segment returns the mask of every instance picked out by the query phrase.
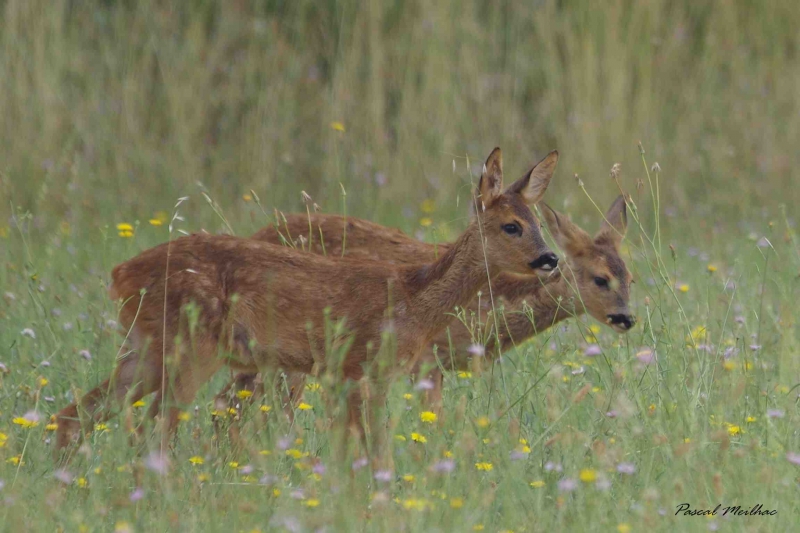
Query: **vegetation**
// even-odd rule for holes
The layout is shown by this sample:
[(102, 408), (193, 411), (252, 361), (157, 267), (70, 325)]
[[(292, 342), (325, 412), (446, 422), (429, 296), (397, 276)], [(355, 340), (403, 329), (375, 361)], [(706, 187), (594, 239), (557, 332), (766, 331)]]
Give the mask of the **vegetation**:
[[(800, 274), (797, 221), (800, 115), (800, 11), (789, 0), (696, 2), (571, 2), (403, 1), (69, 1), (0, 1), (0, 406), (0, 528), (7, 530), (366, 530), (787, 531), (797, 522), (800, 470), (798, 295)], [(561, 163), (545, 200), (589, 230), (621, 188), (632, 196), (625, 259), (635, 279), (631, 303), (640, 323), (625, 337), (587, 318), (567, 321), (479, 369), (446, 376), (444, 413), (434, 418), (413, 382), (396, 383), (389, 405), (395, 468), (388, 474), (337, 456), (328, 429), (336, 392), (329, 382), (310, 383), (293, 425), (280, 412), (277, 398), (238, 410), (246, 449), (236, 450), (212, 428), (212, 397), (230, 376), (220, 374), (188, 411), (168, 460), (130, 446), (127, 428), (144, 416), (142, 405), (96, 429), (73, 462), (62, 467), (51, 460), (49, 416), (107, 376), (121, 347), (114, 304), (105, 295), (111, 267), (150, 246), (200, 229), (246, 236), (275, 219), (274, 210), (304, 211), (303, 190), (325, 211), (361, 216), (433, 242), (451, 239), (466, 225), (468, 199), (485, 155), (496, 145), (502, 146), (508, 178), (558, 148)], [(776, 516), (675, 516), (683, 502), (695, 509), (762, 504)]]

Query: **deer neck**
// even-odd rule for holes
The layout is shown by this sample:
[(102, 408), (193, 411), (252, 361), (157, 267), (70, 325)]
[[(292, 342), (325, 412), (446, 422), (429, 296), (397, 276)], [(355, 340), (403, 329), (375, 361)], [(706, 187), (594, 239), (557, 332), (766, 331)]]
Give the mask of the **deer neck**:
[(490, 279), (494, 278), (499, 271), (495, 268), (487, 267), (478, 226), (474, 220), (465, 232), (435, 262), (419, 267), (411, 267), (406, 278), (410, 294), (408, 308), (413, 311), (416, 320), (420, 323), (432, 334), (443, 328), (451, 321), (451, 314), (455, 307), (466, 307), (483, 287), (488, 286)]
[[(501, 336), (502, 350), (510, 349), (514, 344), (521, 343), (566, 319), (582, 315), (585, 311), (579, 300), (574, 279), (571, 270), (567, 268), (559, 274), (557, 278), (543, 283), (538, 281), (525, 281), (526, 289), (514, 291), (520, 295), (512, 301), (505, 316), (506, 332)], [(530, 319), (523, 300), (532, 312), (533, 320)]]

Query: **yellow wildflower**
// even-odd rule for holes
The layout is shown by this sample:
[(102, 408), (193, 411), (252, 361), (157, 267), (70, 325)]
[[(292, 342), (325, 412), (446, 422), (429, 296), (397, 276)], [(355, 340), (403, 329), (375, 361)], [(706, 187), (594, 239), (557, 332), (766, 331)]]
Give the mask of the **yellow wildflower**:
[(204, 464), (204, 460), (202, 457), (198, 456), (194, 456), (189, 459), (190, 463), (194, 465), (200, 465)]
[(309, 499), (304, 502), (304, 505), (311, 508), (314, 508), (319, 506), (320, 502), (318, 499), (312, 499)]
[(691, 443), (691, 439), (689, 437), (685, 437), (684, 439), (684, 443)]
[(620, 523), (617, 527), (617, 529), (618, 533), (630, 533), (631, 529), (631, 527), (626, 523)]
[(77, 486), (81, 488), (86, 488), (88, 485), (88, 481), (83, 477), (79, 477), (76, 481)]
[(304, 402), (302, 402), (298, 405), (298, 409), (303, 410), (309, 410), (313, 409), (313, 406)]
[(232, 461), (228, 463), (228, 466), (233, 469), (238, 469), (239, 467), (239, 463), (235, 461)]
[(412, 431), (411, 436), (412, 441), (425, 444), (427, 441), (426, 437), (423, 435)]
[(128, 223), (117, 223), (116, 227), (118, 231), (131, 231), (134, 229), (132, 225)]
[(144, 401), (142, 400), (138, 400), (132, 404), (132, 407), (136, 408), (140, 408), (145, 406), (146, 405)]
[(403, 507), (407, 510), (415, 510), (422, 511), (433, 508), (432, 503), (427, 500), (423, 499), (407, 499), (402, 502)]
[(472, 378), (472, 372), (468, 371), (461, 371), (457, 374), (459, 378), (464, 379), (468, 379)]
[(39, 386), (42, 387), (46, 386), (49, 382), (47, 378), (41, 377), (40, 376), (39, 382)]
[(307, 390), (313, 392), (318, 391), (321, 389), (321, 385), (319, 383), (313, 382), (311, 383), (307, 383), (305, 387), (306, 389)]
[[(54, 423), (50, 423), (45, 426), (45, 430), (48, 431), (54, 431), (58, 429), (58, 424)], [(3, 440), (1, 439), (0, 439), (1, 442)]]
[(29, 419), (24, 417), (15, 417), (11, 422), (22, 427), (28, 429), (38, 426), (38, 422)]
[(178, 418), (181, 421), (187, 421), (191, 420), (191, 415), (189, 412), (183, 411), (179, 413)]
[(748, 416), (745, 421), (747, 422), (745, 423), (753, 423), (757, 421), (757, 418), (752, 416)]
[(456, 509), (458, 509), (462, 508), (464, 503), (462, 498), (451, 498), (450, 500), (450, 504), (451, 508)]
[(0, 448), (2, 448), (6, 445), (8, 438), (9, 437), (5, 434), (1, 432), (0, 433)]
[(300, 458), (308, 456), (310, 454), (307, 452), (303, 452), (299, 450), (293, 448), (285, 451), (285, 455), (286, 455), (293, 458), (294, 459), (300, 459)]
[(742, 433), (742, 430), (740, 426), (732, 424), (727, 424), (727, 430), (729, 434), (729, 435), (734, 436)]
[(678, 290), (683, 293), (688, 293), (690, 288), (688, 284), (683, 283), (678, 286)]
[(338, 121), (335, 121), (330, 123), (330, 127), (334, 130), (340, 132), (345, 132), (345, 127), (343, 123)]
[(252, 396), (253, 392), (249, 390), (243, 389), (244, 390), (239, 390), (236, 394), (238, 398), (243, 400), (248, 398)]
[(415, 480), (415, 476), (410, 474), (406, 474), (402, 476), (402, 479), (407, 482), (412, 482)]
[(536, 488), (541, 488), (545, 486), (545, 481), (541, 480), (536, 480), (530, 483), (530, 485), (531, 487)]
[(405, 436), (403, 435), (399, 435), (399, 434), (394, 436), (394, 439), (398, 441), (404, 442), (407, 440)]
[(475, 468), (480, 471), (491, 471), (493, 468), (493, 464), (489, 462), (477, 462), (479, 463), (475, 463)]
[(435, 210), (435, 202), (431, 199), (425, 199), (421, 204), (420, 208), (423, 213), (429, 214), (434, 212)]
[(447, 458), (452, 458), (454, 454), (453, 453), (453, 452), (449, 450), (445, 450), (443, 454), (444, 457)]
[(476, 425), (477, 423), (478, 427), (483, 428), (487, 427), (490, 423), (490, 422), (489, 418), (485, 416), (480, 416), (476, 421)]
[(403, 396), (403, 397), (405, 400), (409, 400), (413, 399), (413, 395), (409, 393), (405, 393)]
[(482, 524), (476, 524), (473, 528), (472, 527), (473, 531), (483, 531), (485, 528), (486, 527)]
[(271, 410), (271, 406), (267, 405), (261, 405), (260, 407), (260, 411), (266, 413), (267, 413)]
[(423, 227), (428, 227), (432, 225), (433, 224), (433, 220), (429, 217), (424, 217), (420, 219), (419, 224)]
[(261, 450), (260, 452), (259, 450), (259, 455), (266, 456), (272, 455), (270, 454), (273, 453), (269, 450)]
[(708, 264), (707, 266), (707, 270), (709, 273), (713, 273), (717, 271), (718, 269), (715, 265), (711, 264)]
[(159, 219), (155, 218), (148, 220), (149, 224), (156, 227), (161, 226), (163, 225), (163, 221)]
[(587, 483), (591, 483), (597, 480), (597, 476), (596, 471), (592, 469), (582, 469), (579, 474), (579, 478), (582, 482)]
[(23, 465), (24, 465), (24, 461), (22, 461), (22, 456), (20, 455), (15, 455), (17, 456), (13, 456), (6, 460), (6, 462), (16, 466)]
[(110, 429), (107, 424), (103, 423), (98, 423), (95, 427), (95, 431), (100, 432), (106, 432), (110, 431)]
[(420, 420), (425, 423), (432, 423), (436, 421), (437, 417), (436, 413), (429, 411), (425, 411), (420, 413)]
[(251, 202), (253, 199), (252, 195), (248, 193), (246, 193), (242, 195), (242, 197), (243, 201), (247, 202)]
[(727, 371), (731, 371), (735, 369), (736, 367), (735, 363), (733, 361), (727, 360), (723, 363), (723, 369)]

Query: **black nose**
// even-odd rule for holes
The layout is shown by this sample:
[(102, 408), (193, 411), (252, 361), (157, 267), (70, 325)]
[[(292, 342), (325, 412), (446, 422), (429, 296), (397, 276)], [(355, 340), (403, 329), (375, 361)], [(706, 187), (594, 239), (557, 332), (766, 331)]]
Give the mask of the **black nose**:
[(558, 256), (551, 252), (549, 252), (542, 255), (528, 265), (534, 270), (539, 269), (547, 271), (553, 270), (557, 267), (558, 263)]
[(611, 325), (619, 325), (623, 326), (626, 330), (630, 329), (634, 326), (636, 321), (635, 317), (631, 315), (621, 314), (609, 314), (607, 316)]

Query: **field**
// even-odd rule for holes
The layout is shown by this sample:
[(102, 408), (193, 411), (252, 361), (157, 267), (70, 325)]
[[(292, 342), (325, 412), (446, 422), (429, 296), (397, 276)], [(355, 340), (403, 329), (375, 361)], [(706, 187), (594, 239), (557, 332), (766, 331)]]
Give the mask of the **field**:
[[(797, 224), (800, 195), (800, 12), (793, 1), (641, 2), (565, 2), (411, 1), (75, 1), (0, 0), (0, 393), (0, 531), (606, 531), (797, 531), (800, 518), (800, 247)], [(585, 316), (568, 320), (469, 372), (447, 373), (442, 415), (431, 417), (422, 392), (410, 379), (395, 383), (388, 407), (395, 470), (381, 473), (337, 453), (331, 424), (340, 390), (325, 379), (310, 382), (293, 424), (283, 415), (275, 395), (221, 416), (238, 418), (246, 446), (237, 449), (212, 425), (213, 397), (231, 376), (222, 371), (187, 410), (170, 454), (152, 455), (155, 440), (131, 447), (128, 429), (142, 419), (150, 398), (94, 430), (71, 463), (59, 466), (52, 459), (53, 414), (109, 375), (122, 340), (117, 324), (118, 305), (105, 294), (113, 266), (158, 243), (200, 230), (247, 236), (276, 219), (275, 211), (305, 212), (302, 190), (325, 212), (364, 217), (430, 242), (452, 241), (467, 224), (469, 198), (487, 154), (501, 145), (507, 179), (517, 177), (553, 148), (562, 155), (545, 201), (593, 233), (611, 201), (623, 190), (632, 196), (623, 256), (635, 280), (630, 303), (639, 323), (625, 336)], [(723, 515), (724, 508), (760, 506), (772, 516)], [(714, 516), (685, 516), (682, 503), (696, 511), (721, 507)]]

